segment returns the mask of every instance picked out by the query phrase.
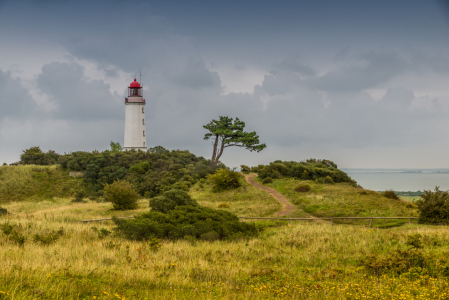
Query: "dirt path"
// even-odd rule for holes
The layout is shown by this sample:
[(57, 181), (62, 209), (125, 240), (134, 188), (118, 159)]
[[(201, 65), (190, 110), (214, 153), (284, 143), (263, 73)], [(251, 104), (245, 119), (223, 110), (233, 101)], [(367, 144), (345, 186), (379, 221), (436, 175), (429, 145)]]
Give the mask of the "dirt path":
[(275, 216), (286, 216), (290, 214), (295, 211), (297, 207), (289, 202), (287, 200), (284, 196), (274, 189), (263, 185), (258, 183), (253, 179), (258, 175), (256, 174), (243, 174), (244, 177), (247, 182), (255, 187), (264, 191), (272, 195), (281, 205), (282, 206), (280, 210), (274, 214), (272, 215)]

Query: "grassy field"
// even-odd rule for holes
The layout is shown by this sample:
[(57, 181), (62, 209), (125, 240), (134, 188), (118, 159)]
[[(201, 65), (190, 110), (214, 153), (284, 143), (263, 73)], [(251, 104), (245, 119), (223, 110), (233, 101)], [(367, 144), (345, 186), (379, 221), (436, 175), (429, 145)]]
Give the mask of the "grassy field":
[[(103, 230), (113, 231), (112, 222), (82, 224), (80, 219), (131, 215), (147, 210), (147, 201), (142, 201), (139, 210), (119, 213), (110, 211), (111, 204), (90, 202), (73, 204), (67, 199), (59, 199), (52, 202), (23, 202), (4, 205), (12, 214), (1, 219), (1, 224), (12, 224), (25, 239), (22, 247), (10, 234), (0, 233), (0, 299), (216, 299), (327, 299), (445, 299), (449, 282), (446, 277), (432, 278), (428, 276), (373, 276), (359, 262), (371, 254), (384, 255), (396, 249), (406, 249), (406, 240), (411, 234), (420, 233), (426, 242), (425, 252), (441, 258), (442, 264), (449, 249), (449, 229), (445, 227), (435, 227), (411, 225), (387, 229), (373, 229), (357, 226), (341, 225), (331, 226), (327, 223), (311, 222), (289, 224), (265, 222), (265, 229), (258, 238), (236, 242), (198, 242), (194, 244), (185, 241), (163, 242), (158, 252), (147, 242), (133, 242), (109, 235), (98, 234)], [(46, 244), (44, 236), (54, 236)]]
[[(381, 229), (343, 224), (331, 226), (329, 222), (308, 221), (304, 222), (280, 222), (263, 221), (256, 224), (262, 230), (257, 238), (231, 242), (181, 241), (142, 242), (130, 241), (115, 235), (113, 222), (107, 221), (96, 223), (80, 223), (84, 219), (106, 218), (113, 216), (130, 216), (148, 211), (148, 199), (140, 200), (138, 210), (114, 212), (110, 203), (99, 202), (71, 203), (71, 198), (58, 198), (42, 201), (28, 200), (1, 204), (11, 213), (0, 217), (0, 299), (312, 299), (449, 299), (449, 228), (442, 226), (428, 226), (413, 224)], [(334, 214), (357, 215), (393, 215), (414, 213), (414, 209), (408, 208), (406, 202), (389, 200), (376, 193), (359, 189), (343, 184), (324, 185), (311, 182), (312, 191), (303, 194), (291, 191), (300, 182), (282, 178), (271, 185), (300, 207), (319, 216), (328, 216)], [(230, 211), (247, 216), (270, 215), (280, 207), (274, 199), (246, 184), (237, 190), (220, 193), (212, 193), (208, 184), (192, 186), (190, 193), (202, 205), (217, 208), (220, 203), (227, 203)], [(380, 267), (400, 264), (401, 253), (412, 253), (417, 253), (429, 263), (422, 268), (414, 267), (400, 274), (392, 272), (374, 273), (366, 264), (370, 257), (376, 257)], [(423, 249), (412, 250), (409, 242), (418, 239)]]
[(242, 178), (241, 180), (242, 186), (236, 189), (219, 193), (214, 193), (211, 191), (212, 187), (207, 182), (203, 184), (199, 183), (195, 184), (190, 190), (189, 194), (195, 199), (197, 200), (200, 205), (212, 208), (217, 209), (219, 205), (225, 203), (229, 205), (228, 210), (240, 216), (254, 217), (256, 216), (260, 217), (269, 216), (280, 209), (280, 205), (272, 196), (265, 192), (255, 188), (249, 184)]
[(69, 177), (68, 171), (64, 171), (56, 166), (43, 166), (28, 165), (24, 166), (0, 166), (0, 204), (12, 201), (32, 200), (39, 201), (56, 197), (60, 197), (69, 195), (73, 193), (73, 189), (79, 186), (80, 180), (78, 179)]
[[(276, 189), (294, 204), (306, 212), (317, 217), (348, 217), (352, 216), (365, 217), (369, 216), (380, 217), (407, 216), (417, 216), (417, 208), (406, 201), (387, 199), (377, 192), (354, 187), (350, 184), (346, 183), (328, 184), (320, 184), (313, 181), (306, 181), (296, 180), (288, 178), (274, 180), (274, 182), (266, 185)], [(377, 220), (372, 222), (374, 226), (390, 226), (402, 224), (407, 221), (389, 220)], [(293, 189), (302, 184), (308, 184), (312, 189), (308, 192), (297, 192)], [(362, 224), (370, 221), (345, 221), (339, 220), (335, 222), (349, 222), (353, 224)]]

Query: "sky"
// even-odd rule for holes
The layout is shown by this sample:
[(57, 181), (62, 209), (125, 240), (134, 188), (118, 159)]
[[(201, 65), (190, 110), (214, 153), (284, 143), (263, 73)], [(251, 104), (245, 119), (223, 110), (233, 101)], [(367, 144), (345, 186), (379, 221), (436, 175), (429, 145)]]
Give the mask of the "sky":
[(138, 1), (0, 0), (0, 163), (18, 161), (23, 150), (35, 146), (62, 153), (108, 149), (111, 141), (124, 143), (125, 98), (129, 84), (141, 71), (146, 103), (146, 145), (185, 150), (210, 159), (212, 152), (211, 141), (202, 140), (206, 131), (203, 126), (222, 115), (245, 121), (247, 131), (256, 131), (266, 148), (258, 153), (235, 147), (226, 149), (221, 160), (228, 166), (267, 164), (276, 160), (300, 161), (309, 158), (330, 159), (343, 168), (449, 168), (449, 5), (448, 1), (415, 0), (375, 1), (289, 1), (244, 0), (212, 1), (201, 0), (179, 1)]

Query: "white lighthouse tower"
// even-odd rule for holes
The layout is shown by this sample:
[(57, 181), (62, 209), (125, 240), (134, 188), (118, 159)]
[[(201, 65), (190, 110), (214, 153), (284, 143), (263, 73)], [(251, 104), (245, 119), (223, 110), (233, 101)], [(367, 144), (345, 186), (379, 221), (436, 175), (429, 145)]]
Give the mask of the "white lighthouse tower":
[(128, 88), (128, 98), (125, 98), (125, 105), (126, 109), (125, 116), (125, 125), (124, 146), (124, 150), (129, 150), (133, 149), (146, 151), (147, 147), (146, 143), (145, 120), (145, 100), (142, 96), (142, 88), (135, 78), (133, 83), (132, 82)]

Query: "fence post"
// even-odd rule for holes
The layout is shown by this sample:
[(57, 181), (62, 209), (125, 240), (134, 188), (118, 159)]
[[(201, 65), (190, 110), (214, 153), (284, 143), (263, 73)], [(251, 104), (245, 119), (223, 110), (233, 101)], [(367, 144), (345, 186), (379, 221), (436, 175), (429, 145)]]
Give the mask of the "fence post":
[(289, 227), (290, 220), (288, 220), (288, 225)]
[(372, 223), (373, 219), (370, 219), (370, 226), (372, 229)]
[(411, 224), (411, 218), (409, 218), (409, 224)]
[(331, 218), (331, 226), (333, 226), (333, 224), (334, 218)]

